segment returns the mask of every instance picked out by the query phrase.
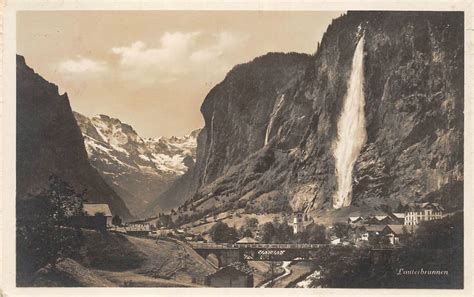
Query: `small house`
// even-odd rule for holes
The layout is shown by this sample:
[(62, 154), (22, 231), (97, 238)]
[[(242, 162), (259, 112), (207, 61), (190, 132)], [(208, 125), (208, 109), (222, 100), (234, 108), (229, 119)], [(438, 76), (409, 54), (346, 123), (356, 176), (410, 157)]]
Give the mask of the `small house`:
[(383, 231), (386, 226), (387, 225), (366, 225), (365, 228), (368, 234), (368, 238), (370, 239), (371, 238), (377, 237), (381, 235)]
[(73, 220), (82, 228), (88, 229), (105, 230), (112, 225), (112, 214), (108, 205), (109, 204), (100, 204), (85, 203), (83, 206), (83, 216), (74, 217)]
[(390, 244), (395, 245), (393, 244), (397, 244), (400, 242), (400, 238), (404, 236), (405, 235), (405, 231), (403, 229), (403, 225), (388, 225), (384, 228), (383, 233), (384, 235), (388, 237)]
[(234, 262), (207, 276), (205, 282), (206, 286), (227, 288), (234, 287), (253, 287), (253, 272), (251, 268), (246, 264), (241, 262)]

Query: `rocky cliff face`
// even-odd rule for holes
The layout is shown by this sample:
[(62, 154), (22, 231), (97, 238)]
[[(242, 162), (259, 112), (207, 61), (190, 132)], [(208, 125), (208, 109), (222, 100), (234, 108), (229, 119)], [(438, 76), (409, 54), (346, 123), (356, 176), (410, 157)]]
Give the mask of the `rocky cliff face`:
[[(363, 60), (363, 86), (366, 138), (353, 167), (351, 204), (340, 211), (362, 211), (424, 199), (439, 200), (448, 208), (462, 208), (463, 160), (463, 87), (464, 81), (463, 14), (454, 12), (437, 13), (425, 12), (351, 12), (331, 22), (314, 56), (271, 54), (258, 58), (247, 64), (235, 67), (222, 82), (211, 90), (201, 108), (206, 124), (199, 136), (196, 166), (159, 199), (175, 202), (186, 201), (184, 209), (200, 214), (244, 207), (250, 211), (278, 211), (289, 209), (319, 213), (334, 213), (332, 200), (337, 189), (334, 152), (338, 126), (344, 99), (347, 93), (352, 61), (358, 40), (364, 35)], [(445, 194), (451, 190), (456, 194), (450, 197)]]
[(124, 200), (129, 209), (135, 214), (141, 214), (146, 208), (149, 202), (167, 188), (171, 182), (186, 172), (194, 163), (196, 152), (196, 138), (199, 130), (194, 131), (188, 136), (181, 137), (141, 138), (130, 125), (123, 123), (119, 120), (105, 115), (89, 118), (75, 112), (74, 115), (84, 137), (84, 141), (90, 162), (94, 166), (104, 179)]
[(72, 112), (67, 94), (59, 95), (57, 86), (47, 81), (27, 66), (23, 57), (17, 56), (17, 155), (17, 199), (23, 199), (47, 186), (49, 177), (54, 174), (71, 184), (78, 192), (87, 189), (86, 198), (89, 202), (109, 204), (112, 212), (126, 219), (131, 218), (131, 214), (120, 197), (107, 185), (99, 174), (89, 163), (81, 132), (77, 125)]

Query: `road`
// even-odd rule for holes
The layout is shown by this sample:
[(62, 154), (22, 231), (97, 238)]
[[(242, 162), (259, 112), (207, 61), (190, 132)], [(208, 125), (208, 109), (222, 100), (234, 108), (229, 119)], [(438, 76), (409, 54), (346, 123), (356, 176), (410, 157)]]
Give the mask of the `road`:
[(260, 288), (266, 288), (270, 287), (279, 280), (291, 274), (292, 272), (289, 266), (291, 263), (291, 261), (284, 261), (281, 267), (286, 271), (281, 275), (276, 277), (277, 278), (272, 279), (260, 286)]
[(295, 287), (298, 288), (310, 288), (313, 281), (319, 279), (321, 275), (321, 271), (317, 270), (315, 271), (303, 280), (297, 283)]

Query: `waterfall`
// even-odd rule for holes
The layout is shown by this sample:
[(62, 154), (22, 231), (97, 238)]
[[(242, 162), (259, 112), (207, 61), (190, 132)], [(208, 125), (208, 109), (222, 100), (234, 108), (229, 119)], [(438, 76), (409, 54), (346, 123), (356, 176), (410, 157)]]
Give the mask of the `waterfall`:
[(207, 179), (206, 177), (208, 165), (210, 160), (211, 152), (212, 148), (213, 150), (214, 140), (214, 125), (215, 109), (215, 105), (214, 105), (211, 119), (209, 135), (210, 139), (209, 144), (209, 149), (208, 151), (202, 178), (201, 184), (202, 184), (203, 186)]
[(271, 114), (270, 113), (270, 118), (269, 122), (267, 126), (265, 137), (264, 146), (267, 145), (269, 138), (270, 134), (273, 124), (275, 118), (282, 106), (285, 96), (283, 93), (277, 101), (276, 101)]
[(350, 206), (352, 197), (352, 176), (354, 165), (367, 138), (365, 124), (364, 108), (365, 102), (363, 88), (364, 79), (363, 75), (364, 41), (364, 36), (362, 36), (357, 45), (353, 56), (351, 73), (348, 83), (348, 89), (344, 100), (341, 114), (337, 124), (337, 139), (335, 144), (334, 155), (336, 163), (337, 190), (333, 198), (333, 207), (338, 208)]

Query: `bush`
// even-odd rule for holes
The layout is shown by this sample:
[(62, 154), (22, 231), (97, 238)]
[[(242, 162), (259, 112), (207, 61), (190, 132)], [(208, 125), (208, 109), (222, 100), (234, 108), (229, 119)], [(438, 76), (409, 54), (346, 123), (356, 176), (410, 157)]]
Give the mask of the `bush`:
[(217, 222), (210, 230), (210, 234), (213, 241), (217, 243), (234, 243), (238, 240), (238, 236), (236, 228), (230, 227), (225, 223), (221, 222)]

